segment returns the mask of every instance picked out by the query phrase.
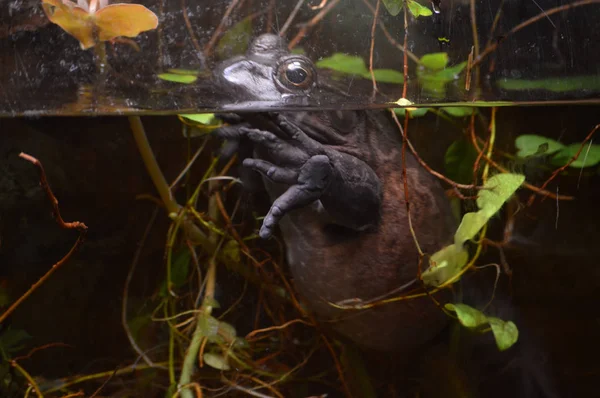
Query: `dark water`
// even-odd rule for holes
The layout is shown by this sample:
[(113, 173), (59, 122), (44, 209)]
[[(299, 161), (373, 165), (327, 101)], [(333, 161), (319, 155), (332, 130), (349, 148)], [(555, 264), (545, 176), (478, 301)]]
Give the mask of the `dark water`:
[[(130, 133), (127, 119), (119, 117), (1, 119), (0, 238), (0, 279), (11, 301), (19, 296), (71, 247), (77, 235), (57, 228), (33, 167), (16, 156), (22, 150), (39, 158), (45, 166), (65, 220), (81, 220), (89, 226), (89, 236), (79, 252), (25, 302), (1, 327), (4, 334), (8, 329), (21, 330), (32, 336), (19, 351), (9, 353), (14, 357), (46, 344), (63, 343), (41, 351), (20, 363), (47, 388), (60, 378), (120, 369), (136, 361), (120, 322), (123, 284), (136, 249), (155, 204), (135, 198), (139, 194), (155, 192)], [(598, 365), (600, 324), (596, 315), (600, 278), (597, 263), (598, 258), (600, 178), (597, 167), (565, 170), (546, 189), (577, 197), (572, 201), (536, 200), (531, 207), (525, 206), (531, 192), (521, 189), (516, 200), (491, 222), (488, 238), (501, 242), (508, 219), (514, 222), (509, 241), (502, 251), (488, 245), (477, 265), (499, 264), (503, 269), (489, 314), (515, 321), (520, 331), (519, 343), (508, 352), (498, 353), (489, 333), (480, 337), (450, 329), (411, 359), (367, 354), (365, 363), (380, 396), (446, 396), (469, 390), (469, 396), (561, 397), (594, 395)], [(567, 143), (581, 142), (599, 121), (596, 106), (504, 107), (497, 112), (496, 149), (514, 154), (514, 139), (521, 134), (539, 134)], [(164, 254), (168, 220), (161, 210), (143, 250), (129, 293), (129, 319), (149, 317), (165, 277)], [(430, 112), (425, 117), (411, 119), (408, 131), (421, 154), (435, 170), (444, 171), (444, 154), (452, 142), (463, 139), (467, 120), (445, 118)], [(181, 135), (181, 125), (175, 117), (143, 117), (151, 145), (169, 182), (185, 167), (187, 155), (201, 144), (197, 138), (188, 143)], [(273, 325), (273, 320), (258, 308), (268, 303), (270, 309), (290, 320), (298, 316), (294, 309), (250, 285), (244, 298), (225, 319), (243, 335), (259, 326)], [(284, 396), (302, 396), (328, 392), (333, 397), (341, 392), (327, 349), (317, 350), (292, 384), (281, 386)], [(104, 388), (107, 396), (163, 396), (169, 382), (164, 370), (114, 376)], [(492, 267), (468, 275), (454, 290), (467, 303), (481, 307), (491, 298), (496, 268)], [(285, 345), (278, 364), (296, 365), (317, 342), (314, 329), (298, 326), (279, 338), (297, 340), (296, 344)], [(140, 343), (157, 362), (166, 359), (168, 335), (163, 324), (147, 322), (136, 332)], [(217, 298), (225, 309), (243, 292), (244, 278), (239, 271), (222, 268), (218, 272)], [(525, 173), (529, 182), (540, 186), (554, 169), (545, 162), (520, 161), (498, 154), (497, 160), (510, 170)], [(253, 211), (264, 215), (266, 203), (260, 195), (245, 198), (234, 219), (243, 236), (254, 231)], [(248, 241), (259, 257), (282, 255), (277, 243)], [(212, 145), (191, 170), (190, 189), (207, 168)], [(206, 368), (198, 373), (204, 386), (220, 387), (216, 373)], [(241, 191), (234, 189), (223, 196), (227, 210), (232, 212)], [(23, 381), (13, 372), (13, 383), (1, 387), (17, 397)], [(80, 385), (90, 396), (106, 378)], [(257, 275), (273, 283), (272, 269)], [(176, 195), (181, 202), (186, 196), (186, 185)], [(202, 198), (197, 209), (206, 212), (207, 202)], [(189, 287), (178, 292), (196, 291), (191, 279)], [(490, 117), (488, 109), (479, 109), (484, 118)], [(182, 311), (190, 302), (182, 300)], [(482, 138), (487, 130), (477, 129)]]

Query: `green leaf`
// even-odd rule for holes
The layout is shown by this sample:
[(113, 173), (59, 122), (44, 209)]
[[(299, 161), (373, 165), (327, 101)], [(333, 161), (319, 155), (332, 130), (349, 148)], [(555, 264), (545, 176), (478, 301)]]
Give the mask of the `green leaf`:
[(237, 334), (236, 330), (234, 326), (228, 323), (221, 321), (219, 323), (219, 328), (218, 332), (220, 336), (221, 336), (228, 342), (233, 342), (237, 336)]
[(445, 68), (434, 73), (426, 75), (429, 79), (433, 80), (437, 80), (446, 82), (458, 79), (461, 71), (465, 68), (467, 64), (465, 61), (454, 66)]
[(446, 89), (446, 84), (448, 81), (437, 80), (435, 79), (431, 79), (428, 77), (419, 78), (421, 83), (423, 91), (431, 95), (435, 98), (441, 98), (445, 95)]
[(158, 79), (159, 78), (163, 80), (173, 82), (185, 84), (190, 84), (196, 81), (197, 80), (197, 76), (193, 75), (184, 75), (172, 73), (162, 73), (158, 75)]
[(456, 313), (459, 321), (463, 326), (470, 328), (477, 328), (488, 323), (487, 317), (481, 312), (467, 305), (458, 303), (456, 304), (448, 303), (445, 304), (445, 308)]
[(357, 74), (362, 76), (366, 75), (370, 75), (369, 71), (363, 59), (358, 56), (354, 56), (342, 53), (335, 53), (331, 56), (320, 60), (315, 63), (318, 68), (324, 68), (347, 74)]
[(253, 32), (253, 28), (252, 21), (254, 17), (252, 15), (243, 19), (231, 27), (220, 39), (216, 47), (216, 53), (219, 59), (224, 59), (229, 58), (235, 55), (239, 55), (245, 53), (252, 38)]
[(450, 303), (445, 304), (445, 308), (456, 313), (457, 316), (460, 323), (464, 326), (471, 329), (477, 329), (486, 324), (489, 324), (493, 333), (497, 346), (500, 351), (505, 351), (517, 342), (518, 338), (518, 330), (515, 324), (511, 321), (504, 321), (495, 317), (488, 317), (478, 310), (464, 304), (455, 304)]
[[(556, 166), (562, 166), (569, 162), (579, 151), (581, 144), (576, 143), (566, 146), (557, 141), (546, 137), (535, 135), (522, 135), (516, 138), (515, 143), (517, 150), (517, 156), (522, 157), (556, 154), (552, 158), (551, 163)], [(600, 163), (600, 145), (585, 145), (581, 151), (577, 160), (570, 164), (569, 167), (578, 168), (591, 167)]]
[(436, 287), (441, 285), (456, 275), (466, 264), (468, 260), (468, 252), (460, 245), (452, 244), (433, 254), (430, 259), (430, 267), (421, 274), (423, 282), (427, 285)]
[(432, 12), (429, 8), (424, 6), (413, 0), (407, 0), (409, 11), (416, 19), (420, 16), (431, 16)]
[(191, 121), (204, 125), (209, 125), (214, 124), (215, 117), (214, 113), (204, 113), (200, 114), (185, 114), (179, 115), (182, 117)]
[(403, 7), (403, 0), (383, 0), (383, 3), (388, 12), (393, 16), (395, 16), (399, 14)]
[[(600, 145), (586, 144), (582, 149), (577, 159), (569, 165), (569, 167), (576, 168), (592, 167), (600, 163)], [(569, 162), (577, 153), (581, 146), (580, 142), (575, 144), (572, 144), (565, 147), (557, 153), (552, 159), (552, 164), (556, 166), (562, 166)]]
[(227, 361), (227, 358), (219, 354), (211, 353), (206, 351), (203, 356), (204, 363), (213, 368), (220, 370), (230, 370), (230, 367)]
[(535, 135), (519, 135), (515, 141), (515, 145), (518, 150), (516, 156), (523, 157), (543, 155), (548, 155), (557, 152), (566, 146), (557, 141), (546, 137)]
[(458, 79), (460, 73), (465, 67), (467, 63), (463, 62), (451, 67), (446, 67), (448, 61), (448, 57), (447, 53), (434, 53), (424, 55), (421, 59), (421, 64), (417, 69), (417, 77), (422, 86), (423, 90), (429, 93), (440, 97), (445, 94), (446, 83)]
[[(373, 72), (375, 76), (375, 80), (379, 83), (403, 83), (404, 79), (402, 73), (396, 70), (390, 69), (374, 69)], [(371, 80), (371, 75), (369, 71), (363, 77)]]
[(441, 70), (441, 69), (445, 68), (449, 61), (448, 53), (443, 52), (437, 53), (432, 53), (424, 55), (420, 60), (422, 66), (433, 71)]
[[(371, 74), (364, 60), (358, 56), (354, 56), (342, 53), (335, 53), (331, 56), (320, 60), (316, 62), (316, 67), (333, 70), (339, 73), (354, 75), (358, 75), (366, 79), (372, 79)], [(377, 82), (386, 83), (403, 83), (403, 74), (399, 71), (391, 69), (374, 69), (373, 72)]]
[(416, 118), (424, 116), (430, 109), (431, 108), (395, 108), (394, 111), (397, 115), (404, 117), (406, 113), (407, 111), (408, 113), (410, 118)]
[(471, 116), (475, 111), (476, 113), (476, 109), (472, 107), (442, 107), (441, 110), (454, 117), (460, 117)]
[(182, 131), (184, 138), (192, 138), (209, 135), (215, 130), (223, 125), (223, 122), (215, 117), (213, 113), (205, 113), (201, 114), (182, 114), (177, 116), (184, 125)]
[(491, 327), (499, 351), (505, 351), (517, 342), (519, 334), (517, 326), (511, 321), (504, 321), (498, 318), (492, 317), (488, 317), (488, 321)]
[(199, 317), (200, 317), (199, 322), (198, 332), (210, 339), (218, 335), (220, 323), (217, 319), (209, 315), (204, 314), (200, 314)]
[(476, 235), (487, 222), (490, 218), (480, 211), (478, 212), (471, 212), (464, 215), (462, 220), (455, 234), (455, 245), (461, 246), (467, 241), (475, 237)]
[(586, 76), (561, 77), (535, 80), (508, 79), (498, 80), (497, 85), (498, 87), (505, 90), (515, 91), (528, 90), (545, 90), (556, 93), (586, 90), (596, 90), (600, 89), (600, 78), (596, 75), (590, 75)]
[(472, 183), (473, 179), (473, 168), (478, 155), (472, 144), (468, 140), (460, 139), (452, 143), (446, 152), (444, 157), (445, 173), (447, 177), (459, 183), (468, 184)]
[(492, 176), (484, 185), (484, 189), (479, 192), (477, 200), (477, 204), (483, 213), (490, 218), (499, 211), (502, 206), (514, 193), (521, 186), (525, 179), (524, 175), (505, 173)]

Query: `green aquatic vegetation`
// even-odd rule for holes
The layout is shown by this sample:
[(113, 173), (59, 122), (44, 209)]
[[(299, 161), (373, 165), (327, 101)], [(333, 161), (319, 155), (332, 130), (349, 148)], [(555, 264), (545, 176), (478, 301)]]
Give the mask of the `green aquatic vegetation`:
[(466, 242), (473, 239), (489, 220), (493, 216), (498, 212), (506, 201), (512, 196), (525, 180), (524, 175), (504, 173), (492, 177), (485, 183), (477, 198), (478, 211), (465, 214), (454, 236), (454, 243), (433, 254), (430, 260), (430, 267), (422, 273), (422, 280), (426, 285), (437, 287), (449, 282), (458, 275), (467, 263), (468, 259), (468, 252), (464, 246)]
[(178, 115), (179, 120), (183, 123), (183, 136), (186, 138), (205, 136), (223, 125), (223, 123), (220, 119), (216, 118), (214, 113), (202, 113), (200, 114), (182, 114)]
[[(344, 74), (359, 76), (366, 79), (371, 79), (371, 74), (365, 62), (361, 57), (340, 53), (335, 53), (331, 56), (320, 60), (315, 63), (318, 68), (329, 69), (339, 73)], [(389, 69), (374, 69), (373, 73), (377, 82), (386, 83), (403, 83), (403, 74), (397, 70)]]
[(215, 114), (213, 113), (204, 113), (200, 114), (186, 114), (178, 115), (181, 117), (194, 124), (205, 125), (213, 125), (216, 123)]
[(421, 16), (425, 17), (430, 16), (434, 13), (427, 7), (422, 5), (416, 1), (412, 0), (408, 0), (407, 3), (409, 11), (416, 19)]
[(566, 146), (559, 142), (546, 137), (535, 135), (521, 135), (515, 139), (515, 145), (517, 149), (517, 156), (522, 157), (544, 155), (549, 155), (559, 151)]
[(495, 317), (487, 316), (482, 312), (465, 304), (459, 303), (449, 303), (444, 306), (448, 310), (455, 312), (459, 321), (463, 326), (473, 330), (479, 330), (483, 327), (490, 327), (495, 339), (497, 346), (500, 351), (504, 351), (508, 349), (517, 342), (519, 333), (516, 325), (511, 321), (505, 321)]
[(596, 75), (592, 76), (583, 76), (561, 77), (534, 80), (516, 79), (502, 79), (497, 82), (497, 86), (502, 89), (510, 91), (535, 90), (545, 90), (556, 93), (561, 93), (566, 92), (577, 91), (600, 90), (600, 78)]
[(166, 81), (184, 84), (190, 84), (196, 82), (198, 77), (195, 75), (191, 75), (175, 73), (162, 73), (157, 75), (159, 79), (165, 80)]
[[(396, 70), (392, 69), (374, 69), (373, 72), (376, 81), (383, 83), (403, 83), (404, 79), (402, 73)], [(370, 72), (368, 75), (362, 75), (363, 78), (371, 78)]]
[(453, 66), (448, 66), (449, 60), (448, 54), (444, 52), (434, 53), (424, 55), (420, 60), (420, 63), (417, 69), (417, 76), (423, 88), (423, 90), (433, 95), (443, 96), (445, 92), (445, 87), (447, 83), (458, 79), (460, 74), (467, 64), (466, 61)]
[(208, 340), (209, 345), (203, 355), (203, 361), (209, 366), (219, 370), (230, 370), (230, 354), (234, 354), (237, 351), (241, 353), (244, 349), (248, 348), (248, 344), (244, 339), (237, 336), (237, 332), (234, 326), (228, 323), (219, 320), (210, 315), (202, 314), (199, 318), (199, 326), (196, 332)]
[(447, 53), (443, 52), (433, 53), (422, 56), (420, 60), (423, 67), (432, 70), (439, 70), (444, 69), (447, 65), (449, 61), (449, 57)]
[[(592, 167), (598, 165), (600, 162), (600, 145), (592, 144), (588, 144), (583, 149), (577, 158), (577, 159), (570, 163), (568, 167), (575, 168), (579, 168)], [(574, 157), (575, 157), (580, 150), (582, 144), (576, 143), (567, 146), (559, 151), (552, 159), (552, 164), (556, 166), (562, 166), (566, 164)]]
[(568, 167), (575, 168), (582, 168), (595, 166), (600, 163), (600, 145), (594, 144), (587, 144), (582, 149), (582, 143), (575, 143), (568, 145), (563, 144), (555, 140), (545, 137), (537, 135), (522, 135), (516, 138), (515, 143), (517, 150), (517, 156), (523, 158), (532, 157), (547, 156), (552, 155), (550, 160), (553, 165), (560, 167), (565, 165), (575, 157), (579, 153), (577, 159), (571, 162)]
[[(407, 0), (407, 4), (409, 12), (416, 18), (422, 16), (426, 17), (432, 15), (432, 11), (427, 7), (422, 5), (414, 0)], [(393, 16), (398, 15), (403, 8), (404, 0), (383, 0), (383, 3), (388, 12)]]
[[(419, 60), (414, 59), (418, 64), (416, 71), (417, 77), (423, 89), (430, 94), (441, 96), (445, 93), (445, 87), (447, 83), (458, 79), (460, 74), (467, 64), (467, 62), (462, 62), (453, 66), (448, 66), (449, 60), (448, 54), (444, 52), (434, 53), (423, 55)], [(318, 60), (315, 65), (319, 68), (328, 69), (343, 75), (347, 75), (358, 76), (367, 79), (373, 78), (363, 58), (359, 56), (342, 53), (335, 53), (328, 57)], [(373, 69), (373, 74), (377, 82), (382, 83), (395, 83), (399, 84), (404, 82), (404, 77), (402, 72), (392, 69)], [(461, 114), (470, 114), (469, 107), (462, 106), (460, 110), (450, 110), (446, 112), (454, 116)]]
[[(493, 216), (498, 213), (506, 201), (512, 196), (525, 180), (524, 175), (504, 173), (493, 176), (486, 181), (476, 200), (479, 211), (465, 214), (454, 236), (454, 243), (433, 254), (430, 259), (430, 266), (422, 275), (423, 282), (427, 285), (437, 287), (453, 282), (465, 268), (469, 260), (469, 255), (465, 245), (467, 241), (475, 239), (478, 234)], [(507, 321), (494, 317), (487, 316), (482, 312), (465, 304), (457, 303), (445, 305), (445, 309), (455, 312), (460, 323), (467, 328), (480, 331), (488, 326), (492, 332), (499, 350), (503, 351), (511, 347), (518, 339), (518, 329), (512, 321)]]
[(403, 0), (383, 0), (383, 3), (388, 12), (393, 16), (395, 16), (399, 14), (403, 7)]

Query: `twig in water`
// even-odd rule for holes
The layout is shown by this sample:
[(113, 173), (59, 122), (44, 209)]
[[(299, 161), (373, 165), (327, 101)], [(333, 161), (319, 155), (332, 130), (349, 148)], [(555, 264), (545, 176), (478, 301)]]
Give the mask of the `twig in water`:
[[(590, 140), (590, 142), (588, 145), (588, 147), (585, 155), (583, 161), (583, 165), (585, 165), (590, 150), (593, 142), (593, 140)], [(584, 167), (581, 167), (580, 172), (578, 177), (577, 188), (578, 190), (579, 188), (579, 187), (581, 179), (583, 172)]]
[(294, 8), (288, 17), (286, 21), (280, 31), (279, 34), (280, 37), (283, 37), (303, 4), (305, 0), (298, 0)]
[(316, 15), (308, 22), (301, 27), (299, 31), (293, 39), (289, 42), (288, 47), (289, 49), (293, 49), (300, 41), (304, 37), (308, 31), (318, 23), (338, 4), (340, 0), (330, 0), (332, 1), (328, 4)]
[(78, 221), (70, 222), (66, 222), (62, 219), (58, 205), (58, 201), (54, 195), (48, 183), (43, 166), (39, 160), (25, 153), (20, 153), (20, 157), (34, 164), (38, 169), (40, 177), (40, 184), (45, 192), (52, 205), (54, 218), (62, 229), (74, 229), (79, 231), (79, 237), (69, 252), (60, 260), (56, 263), (35, 283), (0, 316), (0, 324), (5, 321), (8, 316), (14, 312), (23, 301), (24, 301), (55, 272), (59, 268), (70, 259), (70, 258), (78, 249), (83, 242), (88, 228), (84, 223)]
[[(600, 0), (582, 0), (579, 1), (550, 9), (519, 24), (513, 28), (503, 36), (504, 39), (513, 34), (545, 17), (547, 18), (556, 13), (565, 11), (569, 9), (587, 5), (599, 4)], [(496, 41), (485, 48), (475, 60), (473, 64), (473, 67), (477, 66), (484, 60), (486, 56), (493, 52), (500, 45), (500, 41)]]
[(371, 31), (370, 47), (369, 64), (369, 71), (371, 76), (373, 88), (372, 93), (372, 99), (374, 102), (377, 91), (377, 84), (374, 72), (373, 66), (373, 62), (375, 39), (375, 32), (379, 15), (379, 11), (381, 2), (381, 0), (377, 0), (376, 6), (373, 15), (373, 21)]

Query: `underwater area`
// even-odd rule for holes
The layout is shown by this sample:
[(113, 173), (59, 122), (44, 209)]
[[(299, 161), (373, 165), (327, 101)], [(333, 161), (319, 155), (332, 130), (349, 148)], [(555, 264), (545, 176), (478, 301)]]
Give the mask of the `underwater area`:
[(600, 143), (600, 0), (122, 0), (4, 0), (0, 8), (0, 397), (540, 397), (595, 397), (600, 353), (600, 267)]

